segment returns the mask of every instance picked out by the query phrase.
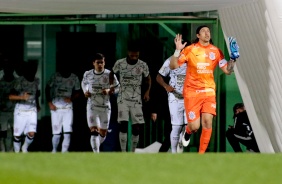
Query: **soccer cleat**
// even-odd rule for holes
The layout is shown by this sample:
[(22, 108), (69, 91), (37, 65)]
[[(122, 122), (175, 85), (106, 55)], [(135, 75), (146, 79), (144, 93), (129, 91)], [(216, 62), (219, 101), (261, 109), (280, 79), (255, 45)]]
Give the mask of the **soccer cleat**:
[(185, 136), (187, 133), (185, 132), (182, 137), (182, 144), (185, 148), (186, 147), (189, 145), (190, 141), (190, 136), (189, 139), (187, 139), (186, 141)]
[(177, 146), (177, 153), (183, 153), (183, 146), (182, 141), (180, 141)]

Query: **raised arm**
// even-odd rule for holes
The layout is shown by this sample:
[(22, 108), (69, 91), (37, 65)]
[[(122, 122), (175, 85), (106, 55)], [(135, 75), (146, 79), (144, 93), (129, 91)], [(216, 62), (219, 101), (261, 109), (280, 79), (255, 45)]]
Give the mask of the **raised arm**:
[(181, 50), (186, 46), (187, 42), (186, 41), (183, 45), (182, 42), (182, 36), (181, 34), (177, 34), (174, 40), (174, 41), (176, 48), (176, 49), (174, 53), (171, 57), (170, 63), (170, 67), (171, 69), (175, 69), (179, 67), (178, 62), (178, 61), (180, 54)]

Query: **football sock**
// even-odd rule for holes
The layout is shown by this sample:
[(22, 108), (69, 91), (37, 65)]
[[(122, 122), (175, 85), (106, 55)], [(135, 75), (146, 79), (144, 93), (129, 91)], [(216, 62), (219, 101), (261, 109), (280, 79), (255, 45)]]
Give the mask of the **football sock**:
[(131, 151), (134, 152), (135, 152), (135, 150), (139, 141), (139, 135), (132, 135), (131, 140), (132, 140), (131, 145)]
[(199, 153), (205, 153), (205, 152), (207, 148), (208, 147), (212, 132), (212, 128), (208, 129), (204, 128), (202, 128), (202, 134), (201, 132), (200, 142)]
[(64, 133), (64, 139), (62, 143), (62, 153), (68, 152), (69, 147), (71, 138), (71, 134), (69, 133)]
[(178, 126), (172, 125), (172, 130), (170, 136), (171, 145), (171, 149), (172, 153), (177, 153), (177, 147), (179, 140), (179, 135), (182, 128), (182, 126)]
[(27, 152), (27, 150), (30, 144), (33, 142), (34, 138), (35, 137), (31, 137), (28, 135), (26, 135), (24, 143), (22, 147), (22, 152)]
[(91, 135), (90, 142), (92, 149), (94, 153), (99, 153), (100, 152), (99, 147), (100, 149), (100, 140), (99, 135)]
[(122, 152), (126, 152), (127, 138), (127, 133), (124, 133), (120, 132), (119, 134), (119, 138), (121, 150)]
[(52, 138), (52, 144), (53, 148), (52, 152), (54, 153), (57, 152), (57, 148), (60, 141), (60, 139), (61, 135), (59, 134), (54, 134)]
[(105, 141), (106, 137), (105, 135), (104, 137), (99, 134), (100, 144), (101, 144)]
[(13, 143), (14, 147), (14, 151), (17, 153), (21, 152), (20, 151), (21, 143), (21, 138), (14, 137), (14, 142)]

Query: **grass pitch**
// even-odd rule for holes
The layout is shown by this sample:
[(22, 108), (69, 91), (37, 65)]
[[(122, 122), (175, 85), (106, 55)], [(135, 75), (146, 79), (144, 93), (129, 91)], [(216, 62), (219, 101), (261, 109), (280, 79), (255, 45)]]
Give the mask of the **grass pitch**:
[(47, 153), (30, 153), (26, 154), (4, 153), (0, 153), (0, 183), (3, 184), (48, 184), (60, 184), (64, 183), (69, 184), (91, 183), (104, 184), (109, 184), (113, 183), (122, 184), (152, 184), (167, 184), (182, 184), (186, 183), (191, 184), (211, 184), (215, 183), (230, 184), (238, 183), (239, 184), (250, 183), (277, 184), (282, 182), (282, 154), (223, 153), (208, 153), (201, 155), (195, 153), (173, 154), (166, 153), (150, 154), (118, 153), (106, 153), (94, 154), (89, 152), (85, 153), (71, 153), (63, 154), (59, 153), (55, 154)]

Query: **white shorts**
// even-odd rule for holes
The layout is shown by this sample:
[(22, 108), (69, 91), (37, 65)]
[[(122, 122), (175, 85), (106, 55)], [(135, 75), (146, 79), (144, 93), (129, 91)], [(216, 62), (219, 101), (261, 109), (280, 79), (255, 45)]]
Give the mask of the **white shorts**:
[(62, 129), (64, 133), (65, 132), (71, 132), (73, 131), (72, 127), (73, 123), (73, 111), (70, 107), (69, 109), (58, 109), (55, 111), (51, 110), (51, 115), (52, 129), (52, 133), (54, 134), (58, 134), (62, 133)]
[(0, 112), (0, 131), (6, 131), (12, 127), (13, 127), (13, 112)]
[(131, 121), (132, 124), (143, 124), (145, 123), (143, 115), (142, 106), (143, 105), (135, 105), (134, 107), (128, 106), (129, 105), (123, 103), (119, 103), (118, 106), (118, 122), (125, 121)]
[(91, 108), (91, 104), (87, 104), (87, 120), (89, 128), (94, 126), (98, 127), (102, 129), (108, 129), (110, 120), (111, 112), (112, 111), (107, 108), (107, 109), (100, 110), (93, 108)]
[(169, 96), (168, 103), (170, 112), (171, 120), (171, 124), (174, 125), (178, 125), (183, 126), (181, 125), (187, 124), (187, 120), (184, 105), (184, 101), (183, 99), (173, 98), (169, 98), (172, 96)]
[(26, 111), (26, 110), (15, 109), (14, 114), (14, 136), (20, 136), (24, 133), (25, 135), (30, 132), (36, 132), (37, 126), (37, 112), (34, 110), (30, 110)]

